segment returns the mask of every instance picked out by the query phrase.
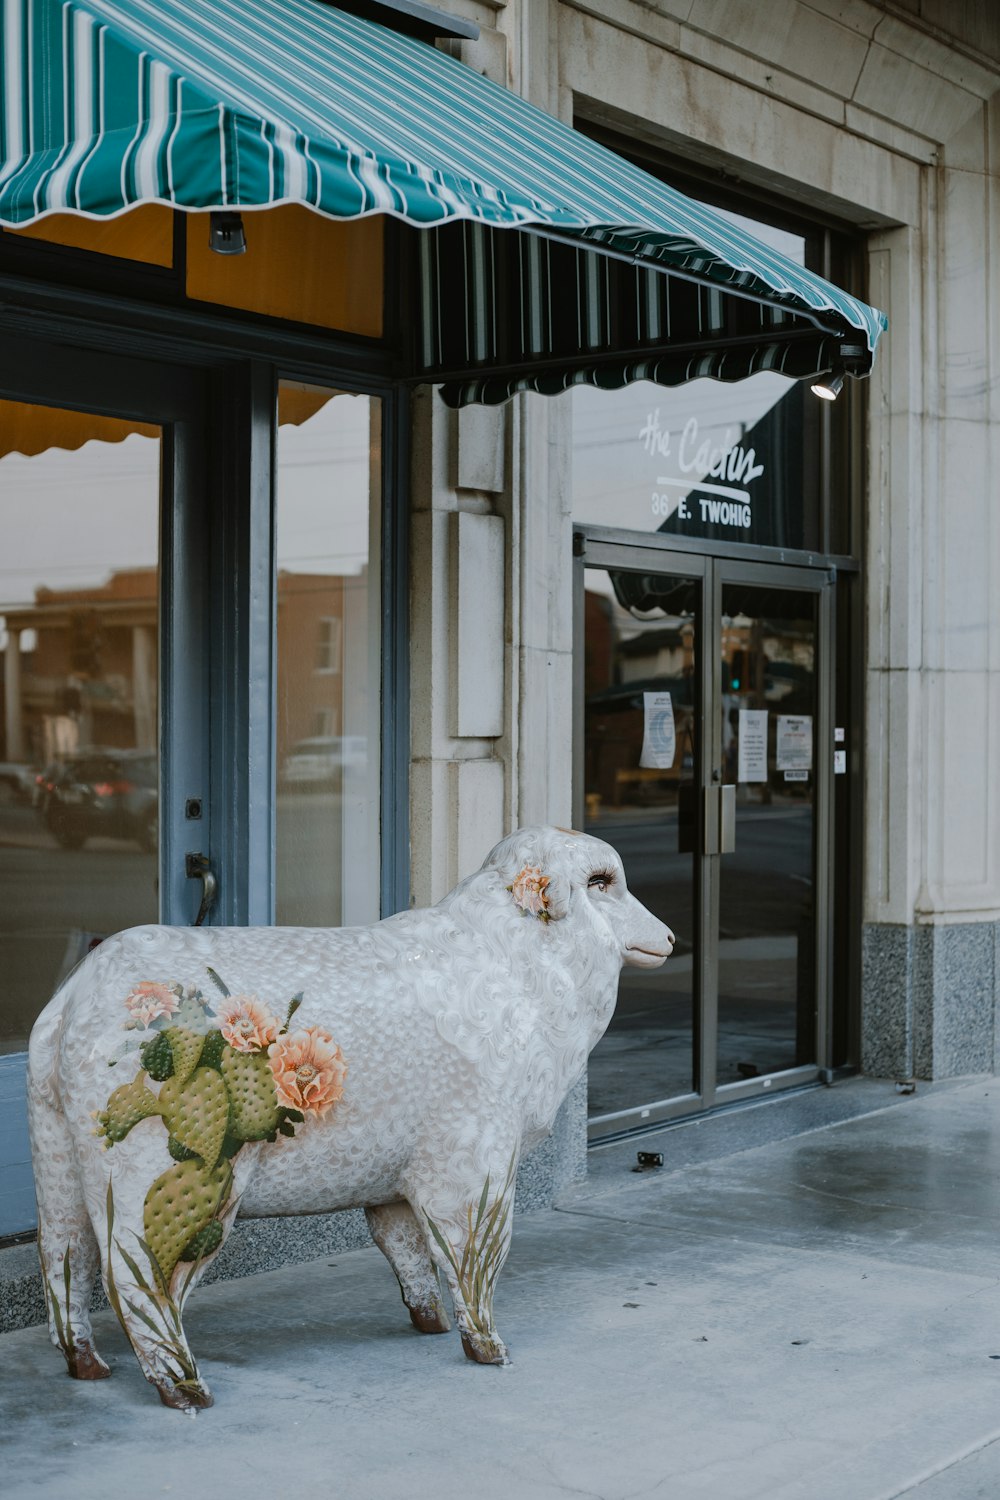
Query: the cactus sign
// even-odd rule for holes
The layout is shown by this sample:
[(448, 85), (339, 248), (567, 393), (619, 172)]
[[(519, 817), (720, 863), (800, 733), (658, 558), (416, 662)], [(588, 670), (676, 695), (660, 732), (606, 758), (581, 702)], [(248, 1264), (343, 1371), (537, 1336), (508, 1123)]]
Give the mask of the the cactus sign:
[(289, 1031), (302, 995), (290, 1000), (283, 1024), (254, 996), (232, 994), (212, 969), (208, 974), (222, 997), (213, 1005), (200, 989), (156, 981), (137, 984), (125, 999), (127, 1040), (110, 1067), (138, 1048), (140, 1068), (134, 1079), (114, 1091), (95, 1120), (108, 1150), (123, 1140), (142, 1119), (160, 1117), (174, 1164), (151, 1183), (145, 1197), (143, 1250), (149, 1259), (152, 1283), (172, 1295), (181, 1264), (201, 1261), (221, 1244), (233, 1179), (232, 1162), (247, 1142), (276, 1140), (278, 1135), (292, 1136), (308, 1114), (325, 1116), (341, 1096), (347, 1065), (333, 1038), (317, 1027)]

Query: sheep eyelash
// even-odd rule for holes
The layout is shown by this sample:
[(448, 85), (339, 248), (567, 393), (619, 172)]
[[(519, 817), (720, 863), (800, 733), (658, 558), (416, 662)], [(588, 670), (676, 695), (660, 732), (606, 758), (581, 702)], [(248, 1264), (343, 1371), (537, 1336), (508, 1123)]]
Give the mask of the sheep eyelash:
[(591, 875), (588, 880), (588, 888), (601, 884), (610, 886), (616, 883), (616, 877), (614, 871), (606, 870), (607, 871), (596, 872)]

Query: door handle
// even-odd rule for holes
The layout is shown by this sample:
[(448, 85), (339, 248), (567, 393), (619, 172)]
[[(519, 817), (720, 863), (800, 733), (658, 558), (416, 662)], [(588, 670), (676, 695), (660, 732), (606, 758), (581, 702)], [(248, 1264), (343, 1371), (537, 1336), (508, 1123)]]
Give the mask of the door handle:
[(188, 879), (198, 878), (202, 879), (202, 897), (198, 912), (193, 925), (202, 926), (211, 910), (216, 898), (218, 887), (216, 877), (211, 869), (208, 857), (201, 853), (187, 852), (185, 860), (185, 873)]
[(736, 847), (736, 785), (724, 785), (719, 788), (720, 796), (719, 835), (719, 852), (723, 854), (734, 852)]
[(710, 785), (703, 789), (703, 849), (706, 854), (722, 854), (734, 852), (736, 847), (736, 785)]

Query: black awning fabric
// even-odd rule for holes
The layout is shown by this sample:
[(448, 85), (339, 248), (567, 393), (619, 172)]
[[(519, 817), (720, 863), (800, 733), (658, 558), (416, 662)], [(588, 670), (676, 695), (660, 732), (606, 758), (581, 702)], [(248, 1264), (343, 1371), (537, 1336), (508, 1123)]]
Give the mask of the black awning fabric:
[(735, 382), (764, 369), (802, 380), (843, 366), (857, 375), (869, 371), (872, 357), (861, 337), (846, 332), (836, 314), (803, 316), (677, 276), (541, 237), (537, 234), (464, 223), (421, 233), (414, 241), (420, 269), (416, 378), (442, 384), (442, 398), (451, 406), (502, 403), (519, 390), (553, 395), (580, 383), (611, 390), (641, 379), (671, 387), (699, 377)]

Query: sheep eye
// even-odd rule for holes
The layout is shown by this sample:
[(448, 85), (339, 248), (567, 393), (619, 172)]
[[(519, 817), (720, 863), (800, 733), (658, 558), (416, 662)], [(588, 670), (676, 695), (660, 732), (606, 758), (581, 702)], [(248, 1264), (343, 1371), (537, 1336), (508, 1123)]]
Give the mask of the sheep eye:
[(615, 877), (612, 871), (603, 871), (601, 872), (596, 872), (589, 877), (588, 884), (588, 888), (593, 889), (597, 889), (605, 893), (614, 882)]

